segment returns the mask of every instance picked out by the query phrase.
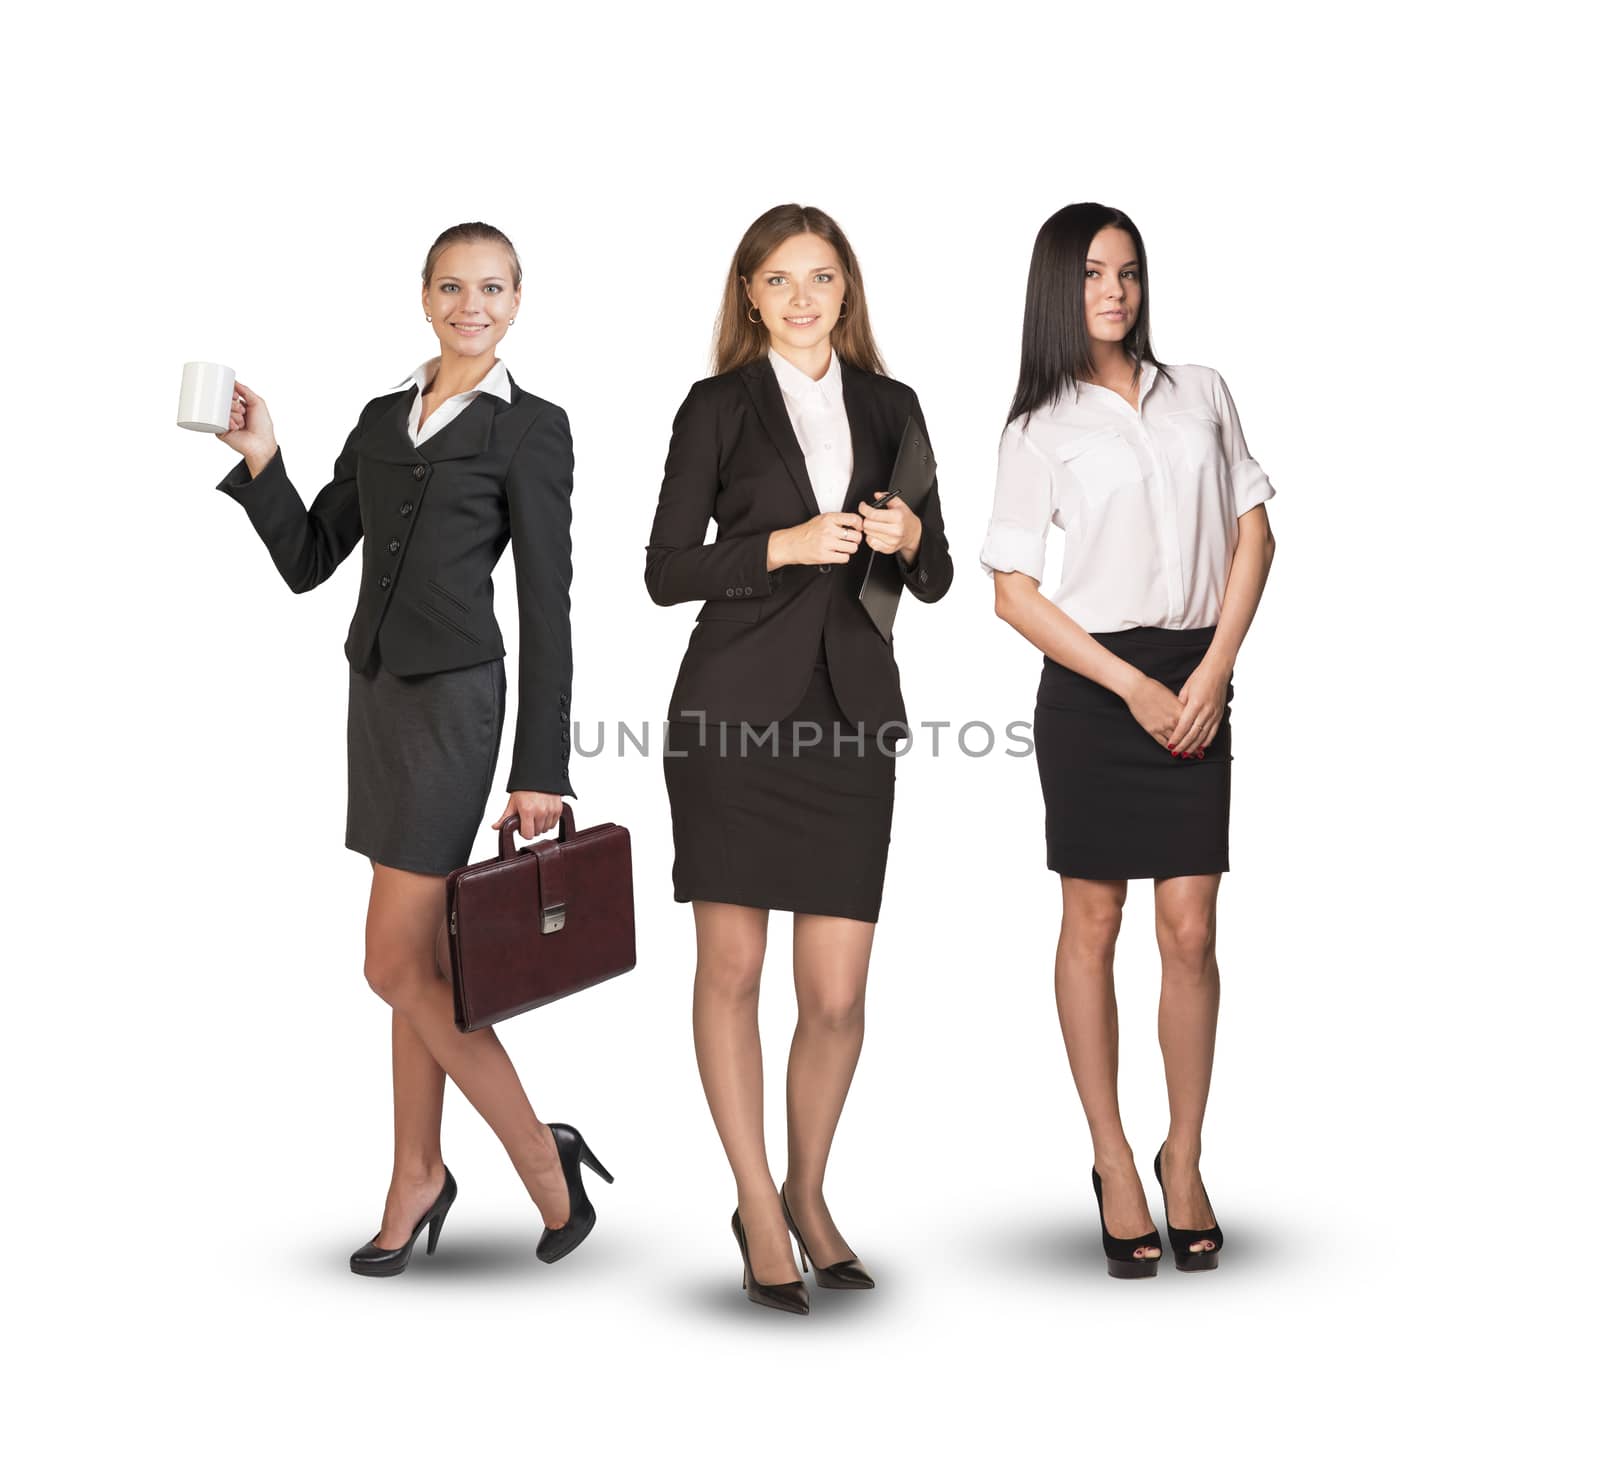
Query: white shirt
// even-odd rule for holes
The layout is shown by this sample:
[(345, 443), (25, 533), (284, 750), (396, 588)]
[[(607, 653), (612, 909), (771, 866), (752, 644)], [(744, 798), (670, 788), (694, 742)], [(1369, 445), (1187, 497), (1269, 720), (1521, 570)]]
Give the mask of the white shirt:
[(1216, 370), (1198, 365), (1169, 366), (1170, 383), (1146, 362), (1141, 373), (1138, 410), (1111, 389), (1086, 383), (1066, 390), (1057, 403), (1008, 425), (1001, 439), (992, 518), (980, 558), (987, 572), (1020, 571), (1044, 584), (1046, 538), (1052, 522), (1065, 533), (1060, 581), (1049, 598), (1088, 632), (1111, 632), (1135, 627), (1200, 628), (1216, 624), (1242, 514), (1276, 494), (1264, 471), (1249, 454), (1227, 386)]
[(408, 431), (413, 447), (418, 445), (444, 428), (464, 411), (484, 391), (509, 403), (511, 399), (510, 377), (504, 363), (498, 359), (477, 387), (449, 398), (432, 411), (419, 431), (423, 397), (439, 366), (440, 358), (435, 357), (417, 367), (414, 373), (395, 386), (395, 390), (415, 385), (418, 392), (411, 405), (408, 421)]
[(780, 387), (790, 422), (804, 457), (806, 469), (820, 512), (841, 511), (853, 469), (853, 449), (843, 396), (842, 375), (837, 352), (830, 351), (829, 364), (822, 378), (815, 381), (775, 351), (768, 353)]

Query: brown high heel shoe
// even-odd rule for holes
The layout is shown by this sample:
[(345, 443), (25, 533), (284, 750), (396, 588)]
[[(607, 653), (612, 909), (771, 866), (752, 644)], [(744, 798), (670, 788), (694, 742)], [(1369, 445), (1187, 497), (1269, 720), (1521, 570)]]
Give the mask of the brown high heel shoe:
[(794, 1236), (801, 1252), (803, 1270), (810, 1264), (813, 1269), (816, 1286), (821, 1288), (845, 1290), (862, 1290), (875, 1288), (875, 1281), (854, 1256), (825, 1267), (815, 1261), (798, 1228), (787, 1201), (786, 1184), (780, 1190), (780, 1199), (787, 1224)]
[(743, 1287), (749, 1300), (755, 1304), (795, 1314), (810, 1314), (809, 1294), (804, 1283), (799, 1280), (771, 1284), (762, 1282), (755, 1277), (750, 1261), (747, 1241), (738, 1212), (734, 1211), (732, 1218), (732, 1229), (743, 1260)]

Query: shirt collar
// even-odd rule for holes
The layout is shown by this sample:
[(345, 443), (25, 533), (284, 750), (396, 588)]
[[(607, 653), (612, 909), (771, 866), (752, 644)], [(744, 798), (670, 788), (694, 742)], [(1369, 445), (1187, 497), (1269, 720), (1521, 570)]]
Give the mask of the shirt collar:
[(815, 380), (774, 350), (769, 350), (769, 358), (784, 396), (802, 403), (808, 394), (819, 392), (825, 406), (832, 408), (841, 401), (842, 383), (839, 354), (836, 350), (831, 350), (828, 366), (822, 378)]
[[(1138, 402), (1141, 410), (1144, 402), (1158, 380), (1159, 372), (1156, 366), (1148, 361), (1143, 361), (1141, 367), (1138, 394)], [(1071, 394), (1074, 401), (1081, 400), (1083, 388), (1089, 388), (1091, 392), (1108, 394), (1126, 403), (1118, 394), (1097, 384), (1080, 383), (1074, 379), (1071, 383)]]
[[(497, 358), (489, 372), (477, 386), (468, 392), (485, 392), (511, 403), (511, 384), (508, 370), (503, 361)], [(394, 391), (415, 386), (421, 396), (436, 373), (441, 359), (435, 356), (417, 367), (413, 373), (395, 385)]]

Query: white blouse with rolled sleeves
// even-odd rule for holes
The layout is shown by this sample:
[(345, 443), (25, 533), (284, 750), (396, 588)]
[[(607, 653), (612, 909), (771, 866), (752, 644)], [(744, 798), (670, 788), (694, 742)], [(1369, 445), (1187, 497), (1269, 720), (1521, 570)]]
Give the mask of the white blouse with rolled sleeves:
[(417, 446), (440, 431), (456, 418), (482, 393), (488, 393), (509, 403), (511, 398), (510, 380), (505, 364), (498, 358), (477, 387), (448, 398), (434, 409), (425, 423), (419, 425), (423, 397), (437, 372), (441, 359), (436, 357), (422, 364), (409, 376), (396, 385), (395, 390), (416, 385), (417, 394), (411, 405), (407, 428), (413, 446)]
[(781, 390), (787, 414), (803, 456), (810, 483), (820, 512), (841, 511), (853, 470), (853, 446), (843, 398), (842, 375), (837, 352), (830, 352), (829, 364), (821, 379), (815, 380), (774, 350), (768, 354)]
[(992, 517), (980, 559), (988, 573), (1018, 571), (1044, 584), (1046, 535), (1052, 522), (1065, 532), (1061, 580), (1049, 598), (1089, 633), (1105, 633), (1137, 627), (1196, 628), (1213, 626), (1218, 619), (1241, 516), (1276, 493), (1260, 466), (1250, 457), (1230, 394), (1219, 372), (1200, 365), (1169, 366), (1170, 382), (1147, 362), (1141, 372), (1138, 410), (1112, 390), (1088, 383), (1068, 388), (1054, 405), (1008, 425), (1002, 437)]

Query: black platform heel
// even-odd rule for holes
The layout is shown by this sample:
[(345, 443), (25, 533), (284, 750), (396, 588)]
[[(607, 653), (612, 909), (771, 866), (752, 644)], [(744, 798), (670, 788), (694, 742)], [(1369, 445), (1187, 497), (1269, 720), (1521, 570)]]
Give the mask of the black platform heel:
[(799, 1247), (803, 1272), (809, 1263), (813, 1268), (815, 1283), (820, 1288), (846, 1290), (863, 1290), (875, 1288), (875, 1281), (854, 1255), (828, 1266), (817, 1264), (800, 1232), (787, 1202), (785, 1186), (779, 1193), (786, 1222)]
[(580, 1170), (580, 1163), (590, 1168), (608, 1183), (613, 1183), (613, 1177), (596, 1158), (579, 1132), (566, 1124), (551, 1123), (550, 1130), (557, 1147), (569, 1195), (569, 1218), (567, 1223), (558, 1229), (545, 1228), (536, 1249), (537, 1257), (546, 1263), (555, 1263), (576, 1249), (592, 1230), (596, 1221), (596, 1213), (586, 1193)]
[[(1175, 1258), (1175, 1264), (1180, 1271), (1194, 1271), (1215, 1269), (1219, 1263), (1217, 1257), (1225, 1239), (1220, 1224), (1206, 1229), (1190, 1230), (1173, 1226), (1168, 1215), (1167, 1228)], [(1164, 1213), (1167, 1212), (1165, 1188), (1161, 1173), (1162, 1146), (1155, 1158), (1155, 1173), (1162, 1192)], [(1196, 1243), (1208, 1240), (1214, 1242), (1211, 1249), (1193, 1249)], [(1206, 1202), (1209, 1209), (1210, 1202), (1207, 1194)]]
[(1135, 1252), (1142, 1248), (1160, 1248), (1160, 1235), (1155, 1230), (1139, 1237), (1123, 1238), (1112, 1236), (1105, 1226), (1102, 1183), (1097, 1169), (1091, 1169), (1093, 1187), (1100, 1215), (1103, 1248), (1109, 1276), (1121, 1279), (1155, 1277), (1160, 1256), (1136, 1257)]
[(769, 1284), (761, 1282), (755, 1277), (750, 1261), (747, 1241), (738, 1212), (732, 1215), (732, 1229), (743, 1260), (743, 1287), (749, 1300), (755, 1304), (795, 1314), (810, 1314), (809, 1292), (802, 1280)]
[(406, 1269), (415, 1244), (425, 1226), (430, 1231), (425, 1253), (431, 1255), (435, 1251), (445, 1218), (457, 1195), (457, 1183), (446, 1167), (444, 1184), (435, 1200), (416, 1225), (410, 1237), (403, 1245), (393, 1249), (379, 1249), (376, 1244), (377, 1236), (352, 1254), (349, 1261), (352, 1272), (362, 1276), (382, 1277), (398, 1275)]

